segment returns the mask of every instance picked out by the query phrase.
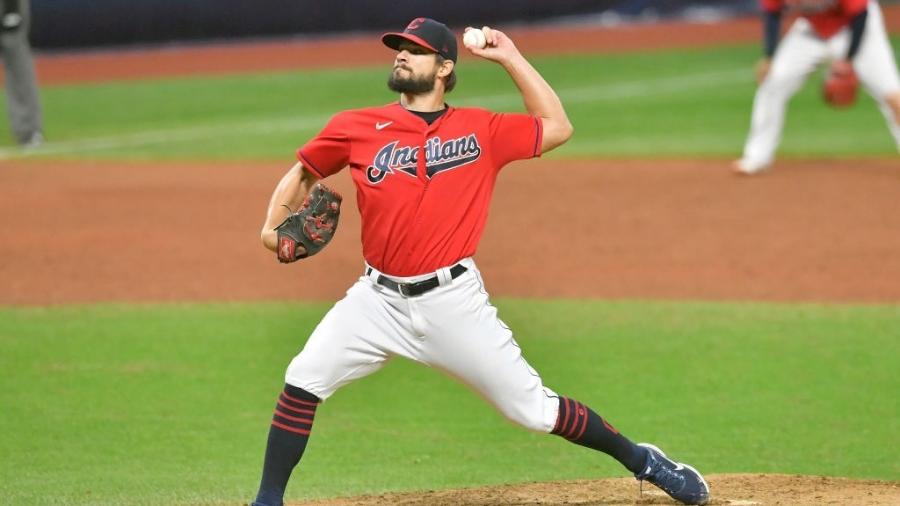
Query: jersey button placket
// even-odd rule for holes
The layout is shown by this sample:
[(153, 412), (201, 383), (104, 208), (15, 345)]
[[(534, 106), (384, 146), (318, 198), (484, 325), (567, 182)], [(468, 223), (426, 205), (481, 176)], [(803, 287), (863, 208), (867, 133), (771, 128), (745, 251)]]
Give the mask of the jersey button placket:
[(429, 132), (427, 129), (423, 134), (420, 146), (420, 155), (417, 161), (417, 178), (427, 187), (428, 182), (427, 173), (427, 141)]
[[(421, 224), (421, 218), (420, 211), (426, 196), (429, 184), (429, 180), (427, 177), (427, 139), (430, 132), (427, 127), (422, 136), (417, 164), (417, 177), (422, 183), (418, 204), (417, 204), (412, 226), (413, 231), (418, 230)], [(414, 242), (408, 250), (408, 256), (412, 257), (420, 250), (420, 245)]]

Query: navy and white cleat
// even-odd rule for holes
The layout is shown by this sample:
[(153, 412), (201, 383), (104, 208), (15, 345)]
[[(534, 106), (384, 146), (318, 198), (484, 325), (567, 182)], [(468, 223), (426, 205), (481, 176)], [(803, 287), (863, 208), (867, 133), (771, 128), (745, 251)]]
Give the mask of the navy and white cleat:
[(648, 449), (647, 459), (641, 472), (635, 474), (635, 478), (642, 482), (646, 480), (661, 489), (674, 499), (688, 505), (705, 505), (709, 499), (709, 487), (699, 472), (691, 466), (671, 460), (656, 446), (646, 443), (640, 443), (637, 445)]

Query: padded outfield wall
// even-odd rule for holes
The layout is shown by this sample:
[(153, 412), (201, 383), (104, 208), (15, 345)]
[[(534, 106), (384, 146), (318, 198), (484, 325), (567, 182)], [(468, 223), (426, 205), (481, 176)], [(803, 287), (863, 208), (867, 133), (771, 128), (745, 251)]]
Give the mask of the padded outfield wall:
[(394, 29), (404, 26), (411, 18), (424, 15), (440, 19), (453, 26), (488, 23), (538, 22), (559, 17), (569, 21), (592, 21), (593, 17), (608, 14), (630, 17), (674, 16), (685, 11), (720, 9), (743, 12), (754, 9), (755, 0), (512, 0), (487, 2), (480, 0), (454, 0), (448, 3), (429, 0), (341, 0), (332, 2), (317, 0), (33, 0), (32, 44), (38, 48), (68, 48), (161, 43), (180, 41), (228, 39), (245, 37), (298, 36), (337, 32)]

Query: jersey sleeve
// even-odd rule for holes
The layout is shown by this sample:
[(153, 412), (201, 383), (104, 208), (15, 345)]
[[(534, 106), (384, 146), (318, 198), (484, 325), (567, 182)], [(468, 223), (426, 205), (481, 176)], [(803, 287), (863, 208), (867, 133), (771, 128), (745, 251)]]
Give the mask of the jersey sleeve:
[(498, 169), (512, 161), (537, 157), (541, 155), (541, 149), (543, 130), (542, 120), (538, 117), (530, 115), (517, 113), (494, 113), (490, 119), (490, 133), (492, 157)]
[(296, 152), (297, 159), (311, 172), (319, 178), (325, 178), (338, 172), (349, 163), (350, 153), (350, 140), (345, 115), (340, 114), (333, 117), (318, 135), (309, 141)]
[(857, 15), (868, 8), (868, 0), (841, 0), (841, 6), (845, 15), (849, 17), (853, 17)]

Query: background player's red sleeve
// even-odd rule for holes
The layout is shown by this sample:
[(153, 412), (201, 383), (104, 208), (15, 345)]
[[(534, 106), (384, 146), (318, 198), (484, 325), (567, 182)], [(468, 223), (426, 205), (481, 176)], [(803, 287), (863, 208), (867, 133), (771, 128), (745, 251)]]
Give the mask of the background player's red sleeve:
[(541, 155), (542, 131), (542, 122), (540, 118), (526, 114), (504, 113), (496, 113), (491, 116), (490, 125), (491, 155), (498, 169), (511, 161), (536, 157)]
[(350, 142), (342, 115), (335, 115), (319, 134), (296, 152), (298, 160), (315, 175), (322, 179), (338, 172), (348, 164), (350, 153)]
[(761, 0), (760, 5), (763, 11), (773, 12), (782, 10), (784, 6), (784, 0)]
[(841, 0), (841, 6), (843, 11), (846, 16), (851, 17), (855, 16), (867, 8), (868, 4), (868, 0)]

